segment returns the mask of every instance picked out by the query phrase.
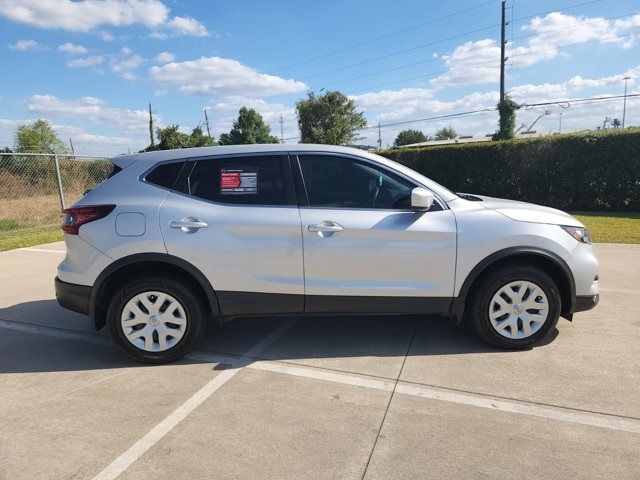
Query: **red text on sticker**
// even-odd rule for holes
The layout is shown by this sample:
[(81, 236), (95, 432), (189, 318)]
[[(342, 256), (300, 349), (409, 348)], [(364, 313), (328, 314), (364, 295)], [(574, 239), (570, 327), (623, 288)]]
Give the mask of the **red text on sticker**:
[(236, 172), (224, 172), (226, 173), (221, 173), (220, 178), (220, 185), (222, 189), (226, 189), (237, 188), (240, 186), (241, 182), (240, 178), (240, 174)]

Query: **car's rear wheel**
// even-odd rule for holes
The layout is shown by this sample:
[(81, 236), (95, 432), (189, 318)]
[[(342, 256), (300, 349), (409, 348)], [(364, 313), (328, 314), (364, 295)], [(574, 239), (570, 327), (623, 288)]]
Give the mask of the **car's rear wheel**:
[(543, 271), (533, 266), (507, 266), (490, 272), (479, 279), (469, 305), (466, 317), (473, 329), (481, 338), (495, 346), (510, 349), (527, 348), (545, 338), (556, 325), (561, 311), (561, 298), (559, 290), (553, 279)]
[(112, 339), (124, 353), (137, 360), (148, 363), (166, 363), (182, 357), (198, 342), (204, 331), (204, 310), (200, 300), (185, 284), (170, 278), (154, 277), (133, 279), (116, 291), (112, 298), (107, 311), (107, 322)]

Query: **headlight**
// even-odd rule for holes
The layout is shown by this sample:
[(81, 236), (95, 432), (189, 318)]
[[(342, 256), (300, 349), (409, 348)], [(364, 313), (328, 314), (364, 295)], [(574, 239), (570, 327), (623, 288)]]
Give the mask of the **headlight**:
[(587, 229), (583, 227), (565, 226), (561, 226), (561, 228), (573, 237), (578, 241), (582, 243), (591, 244), (591, 238)]

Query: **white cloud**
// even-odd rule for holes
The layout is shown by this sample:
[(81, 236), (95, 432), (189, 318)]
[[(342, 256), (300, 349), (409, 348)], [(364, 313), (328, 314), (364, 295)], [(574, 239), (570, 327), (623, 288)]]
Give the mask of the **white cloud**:
[[(118, 27), (140, 24), (152, 30), (164, 30), (180, 35), (205, 36), (209, 34), (205, 26), (193, 18), (180, 16), (170, 17), (170, 9), (161, 0), (83, 0), (79, 1), (65, 0), (0, 0), (0, 15), (16, 22), (46, 29), (62, 29), (71, 31), (88, 32), (99, 26), (106, 25)], [(103, 39), (110, 38), (111, 34), (107, 32), (101, 32)]]
[(86, 0), (82, 1), (60, 0), (0, 0), (0, 14), (16, 22), (49, 29), (55, 28), (73, 31), (89, 31), (100, 25), (126, 26), (138, 23), (150, 28), (156, 27), (166, 22), (169, 12), (168, 7), (158, 0)]
[(105, 56), (108, 60), (108, 66), (110, 71), (117, 74), (121, 77), (127, 80), (136, 80), (139, 76), (133, 71), (135, 70), (145, 63), (146, 60), (138, 54), (133, 52), (128, 46), (123, 46), (118, 54), (110, 54)]
[(26, 39), (24, 40), (19, 40), (12, 44), (8, 44), (8, 48), (15, 51), (44, 50), (48, 50), (47, 46), (39, 43), (32, 39)]
[(205, 26), (195, 19), (188, 17), (182, 17), (176, 16), (165, 24), (166, 28), (174, 32), (176, 34), (202, 37), (210, 35)]
[(149, 69), (150, 77), (159, 84), (179, 86), (182, 91), (188, 93), (230, 95), (241, 95), (247, 92), (255, 92), (265, 96), (279, 94), (294, 93), (306, 90), (307, 86), (302, 82), (262, 73), (235, 60), (217, 57), (201, 57), (200, 59), (181, 62), (173, 62), (160, 66), (154, 66)]
[(154, 59), (155, 62), (160, 64), (164, 64), (175, 61), (175, 55), (169, 52), (165, 51), (157, 55)]
[(138, 54), (135, 54), (120, 60), (114, 58), (110, 65), (110, 69), (115, 73), (119, 73), (132, 70), (137, 68), (144, 63), (144, 59)]
[(61, 52), (72, 55), (79, 55), (87, 53), (88, 49), (83, 46), (68, 42), (58, 46), (58, 50)]
[(125, 72), (120, 75), (121, 77), (122, 78), (129, 81), (133, 81), (138, 79), (138, 75), (132, 72), (126, 71), (128, 72)]
[(62, 99), (52, 95), (34, 95), (28, 98), (27, 106), (29, 111), (40, 115), (58, 118), (78, 119), (84, 121), (88, 120), (97, 123), (113, 126), (125, 131), (143, 131), (148, 128), (148, 112), (144, 110), (133, 110), (110, 107), (102, 100), (94, 97), (84, 97), (77, 99)]
[[(105, 135), (88, 131), (82, 126), (71, 125), (52, 123), (52, 127), (65, 143), (71, 138), (73, 142), (76, 154), (87, 155), (109, 156), (127, 152), (130, 146), (136, 151), (145, 146), (146, 138), (143, 136), (131, 138), (119, 135)], [(3, 146), (12, 146), (14, 142), (13, 138), (17, 127), (25, 124), (32, 123), (38, 118), (22, 119), (10, 119), (0, 118), (0, 144)]]
[(434, 88), (443, 88), (446, 86), (456, 84), (471, 84), (495, 82), (499, 77), (499, 69), (500, 47), (493, 39), (484, 39), (477, 41), (469, 41), (455, 48), (453, 52), (442, 57), (448, 70), (447, 72), (431, 80), (430, 83)]
[[(559, 102), (546, 107), (530, 109), (523, 108), (517, 111), (517, 123), (530, 125), (547, 107), (553, 115), (542, 117), (534, 128), (540, 132), (553, 131), (558, 128), (558, 113), (562, 112), (563, 131), (586, 129), (593, 129), (602, 123), (605, 117), (622, 118), (622, 100), (586, 104), (574, 103), (566, 110), (560, 104), (566, 107), (566, 99), (600, 97), (621, 94), (624, 84), (624, 77), (629, 75), (629, 90), (630, 94), (640, 78), (640, 65), (619, 74), (593, 78), (574, 76), (561, 83), (523, 84), (514, 86), (507, 93), (519, 103)], [(364, 109), (371, 126), (376, 125), (379, 120), (382, 124), (417, 119), (434, 117), (481, 109), (494, 109), (499, 97), (498, 91), (475, 92), (452, 101), (440, 100), (434, 97), (437, 90), (425, 88), (405, 88), (397, 90), (385, 90), (352, 96), (359, 108)], [(480, 136), (494, 132), (497, 124), (497, 112), (491, 112), (383, 128), (383, 143), (391, 143), (399, 131), (408, 128), (418, 128), (431, 135), (442, 126), (452, 125), (460, 134)], [(640, 100), (627, 99), (627, 124), (633, 122), (637, 124), (640, 117)], [(365, 143), (374, 144), (377, 140), (377, 131), (364, 130)]]
[(65, 64), (71, 68), (84, 68), (93, 67), (99, 65), (104, 61), (104, 57), (100, 55), (95, 55), (91, 56), (71, 59)]
[(104, 41), (109, 42), (115, 40), (116, 37), (111, 32), (102, 30), (98, 32), (98, 36)]
[(239, 109), (244, 106), (256, 110), (263, 118), (265, 122), (270, 126), (272, 135), (279, 137), (281, 133), (280, 124), (280, 118), (282, 115), (284, 137), (289, 138), (299, 136), (296, 113), (294, 107), (278, 103), (269, 103), (262, 99), (240, 96), (230, 96), (209, 106), (209, 118), (213, 129), (212, 133), (217, 137), (222, 133), (228, 132), (231, 128), (234, 121), (237, 120)]
[[(610, 20), (598, 17), (571, 16), (556, 11), (543, 17), (535, 17), (522, 28), (525, 33), (521, 44), (516, 37), (516, 44), (507, 44), (507, 54), (510, 64), (516, 68), (525, 67), (566, 54), (561, 48), (565, 46), (593, 42), (615, 44), (623, 48), (630, 48), (640, 36), (640, 14), (621, 20)], [(442, 88), (453, 85), (492, 83), (497, 82), (499, 77), (500, 44), (492, 39), (484, 39), (476, 41), (470, 41), (458, 46), (450, 53), (442, 56), (447, 72), (431, 80), (430, 84), (435, 88)]]

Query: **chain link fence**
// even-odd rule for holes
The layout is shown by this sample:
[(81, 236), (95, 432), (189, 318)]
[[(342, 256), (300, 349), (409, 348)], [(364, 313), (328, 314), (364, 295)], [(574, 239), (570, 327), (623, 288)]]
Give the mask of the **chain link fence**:
[(92, 157), (64, 154), (20, 153), (0, 153), (0, 251), (3, 250), (58, 240), (62, 238), (60, 227), (62, 209), (79, 199), (87, 189), (91, 189), (106, 178), (112, 170), (112, 164), (104, 157)]

